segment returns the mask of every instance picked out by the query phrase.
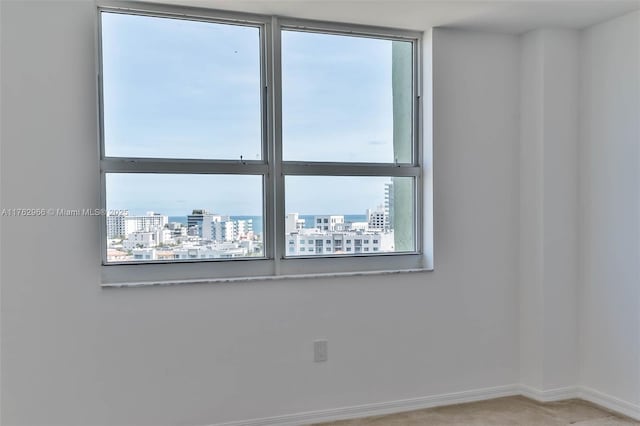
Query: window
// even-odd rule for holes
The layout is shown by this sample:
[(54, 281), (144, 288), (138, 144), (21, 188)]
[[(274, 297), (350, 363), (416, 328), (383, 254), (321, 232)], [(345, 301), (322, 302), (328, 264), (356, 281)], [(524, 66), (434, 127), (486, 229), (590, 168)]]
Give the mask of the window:
[[(180, 9), (148, 4), (143, 11), (114, 7), (100, 8), (100, 69), (102, 199), (107, 215), (103, 223), (103, 282), (129, 282), (142, 275), (149, 281), (207, 279), (313, 273), (414, 268), (421, 266), (421, 173), (419, 133), (419, 33), (196, 9)], [(376, 255), (362, 253), (362, 238), (374, 240)], [(356, 241), (355, 251), (340, 248), (344, 236), (347, 244)], [(325, 248), (337, 236), (336, 249)]]

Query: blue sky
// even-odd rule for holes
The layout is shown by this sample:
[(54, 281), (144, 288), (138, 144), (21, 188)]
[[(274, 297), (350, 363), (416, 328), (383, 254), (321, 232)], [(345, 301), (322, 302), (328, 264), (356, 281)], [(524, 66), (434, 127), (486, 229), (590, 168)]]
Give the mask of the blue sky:
[(181, 158), (239, 158), (256, 159), (260, 154), (261, 132), (259, 54), (259, 32), (257, 28), (212, 24), (203, 22), (103, 13), (102, 24), (105, 138), (105, 153), (110, 156), (166, 157)]
[(282, 36), (283, 148), (283, 160), (345, 161), (393, 162), (393, 134), (391, 68), (391, 41), (301, 32), (284, 31)]
[[(259, 32), (257, 28), (172, 19), (103, 13), (102, 22), (105, 140), (105, 153), (109, 156), (240, 159), (260, 159), (261, 152)], [(285, 160), (393, 162), (391, 70), (391, 41), (286, 31), (283, 35), (283, 152)], [(261, 178), (253, 176), (231, 176), (121, 175), (109, 174), (107, 178), (107, 208), (127, 208), (136, 213), (152, 210), (171, 215), (185, 214), (193, 208), (207, 208), (220, 213), (239, 215), (258, 215), (262, 211)], [(320, 213), (359, 214), (383, 202), (385, 178), (317, 178), (289, 177), (287, 181), (287, 210), (308, 214)]]

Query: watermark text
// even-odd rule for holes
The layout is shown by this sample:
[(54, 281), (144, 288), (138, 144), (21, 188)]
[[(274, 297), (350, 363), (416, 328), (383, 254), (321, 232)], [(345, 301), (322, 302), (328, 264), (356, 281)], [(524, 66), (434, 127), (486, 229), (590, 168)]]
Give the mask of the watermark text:
[(53, 208), (4, 208), (0, 210), (0, 216), (5, 217), (43, 217), (47, 216), (52, 217), (80, 217), (105, 216), (128, 216), (128, 210), (89, 208)]

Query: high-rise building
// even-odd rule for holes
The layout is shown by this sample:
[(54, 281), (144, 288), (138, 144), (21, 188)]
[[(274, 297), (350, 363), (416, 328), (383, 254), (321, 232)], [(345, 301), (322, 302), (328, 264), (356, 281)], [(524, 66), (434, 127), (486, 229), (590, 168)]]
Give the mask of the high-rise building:
[(387, 219), (387, 223), (384, 229), (392, 229), (394, 223), (395, 197), (394, 186), (393, 182), (385, 183), (385, 200), (384, 209)]
[(217, 217), (219, 221), (220, 216), (211, 213), (203, 209), (194, 209), (190, 215), (187, 215), (187, 226), (189, 235), (196, 236), (202, 238), (210, 236), (212, 231), (212, 223)]
[(375, 209), (367, 209), (367, 220), (369, 229), (376, 230), (389, 230), (389, 225), (388, 216), (383, 206), (379, 206)]
[(237, 241), (247, 238), (253, 234), (253, 219), (243, 220), (227, 220), (213, 221), (211, 224), (211, 230), (210, 239), (213, 241), (219, 242), (228, 241), (226, 242)]
[(114, 238), (123, 237), (127, 235), (126, 230), (126, 224), (125, 220), (129, 214), (127, 210), (124, 214), (112, 215), (106, 215), (107, 238)]

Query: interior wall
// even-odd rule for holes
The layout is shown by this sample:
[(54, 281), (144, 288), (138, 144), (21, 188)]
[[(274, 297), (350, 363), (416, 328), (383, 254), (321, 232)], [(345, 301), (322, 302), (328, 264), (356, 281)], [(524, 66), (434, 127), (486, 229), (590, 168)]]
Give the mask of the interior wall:
[(626, 407), (640, 414), (640, 261), (640, 62), (640, 12), (635, 12), (589, 28), (582, 33), (581, 54), (582, 78), (580, 168), (580, 209), (583, 218), (580, 225), (581, 305), (581, 381), (584, 386), (618, 399)]
[(520, 381), (536, 389), (543, 389), (543, 379), (543, 310), (544, 295), (542, 291), (543, 273), (543, 222), (540, 210), (543, 202), (543, 144), (543, 91), (544, 77), (542, 60), (544, 53), (540, 32), (531, 32), (521, 37), (520, 124), (520, 203), (519, 296)]
[(543, 313), (545, 338), (544, 355), (545, 374), (543, 384), (545, 390), (556, 389), (574, 386), (578, 377), (577, 359), (578, 355), (578, 233), (578, 174), (577, 157), (578, 147), (579, 49), (579, 34), (573, 30), (543, 30), (546, 51), (545, 64), (544, 160), (545, 194), (543, 203), (544, 227), (544, 267), (545, 281), (544, 286), (545, 300)]
[[(2, 416), (2, 425), (196, 425), (395, 400), (512, 384), (517, 381), (518, 123), (518, 44), (517, 37), (438, 29), (433, 33), (435, 119), (433, 156), (435, 271), (427, 273), (390, 276), (299, 280), (126, 289), (100, 289), (98, 217), (2, 217)], [(2, 2), (2, 120), (1, 175), (2, 207), (86, 208), (98, 206), (99, 182), (96, 112), (95, 9), (94, 2)], [(329, 362), (312, 363), (312, 340), (328, 338)]]
[(520, 343), (520, 383), (542, 394), (573, 386), (577, 383), (578, 333), (578, 233), (577, 216), (578, 178), (577, 155), (578, 150), (579, 32), (574, 30), (540, 29), (525, 34), (521, 37), (520, 170)]

